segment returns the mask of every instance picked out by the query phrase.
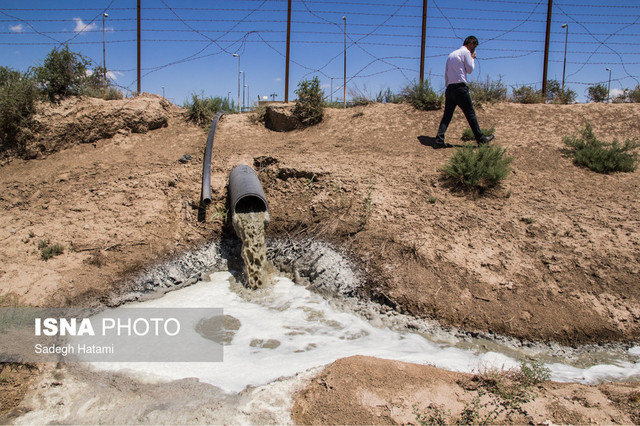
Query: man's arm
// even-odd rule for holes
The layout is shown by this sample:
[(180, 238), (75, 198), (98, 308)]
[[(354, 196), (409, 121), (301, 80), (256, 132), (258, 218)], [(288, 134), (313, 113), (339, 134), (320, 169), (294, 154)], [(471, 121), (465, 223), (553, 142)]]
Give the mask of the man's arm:
[(475, 57), (475, 53), (476, 52), (472, 53), (467, 50), (467, 51), (463, 56), (463, 61), (465, 69), (465, 71), (469, 74), (473, 72), (475, 65), (474, 59)]

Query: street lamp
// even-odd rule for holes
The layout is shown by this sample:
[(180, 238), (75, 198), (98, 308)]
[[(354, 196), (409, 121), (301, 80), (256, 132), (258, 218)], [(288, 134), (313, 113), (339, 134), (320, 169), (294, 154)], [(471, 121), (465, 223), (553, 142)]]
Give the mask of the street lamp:
[(165, 98), (165, 86), (161, 86), (162, 90), (162, 96), (164, 100)]
[(611, 74), (611, 70), (610, 68), (606, 68), (607, 72), (608, 70), (609, 72), (608, 89), (607, 102), (610, 102), (610, 90)]
[(562, 90), (564, 90), (565, 80), (566, 60), (567, 49), (568, 33), (568, 24), (563, 24), (561, 27), (566, 29), (565, 38), (565, 43), (564, 56), (563, 67), (562, 88)]
[(238, 108), (240, 108), (240, 94), (241, 90), (240, 81), (240, 75), (242, 72), (240, 69), (240, 55), (236, 53), (235, 53), (231, 56), (239, 58), (238, 59)]
[(245, 79), (246, 73), (243, 72), (242, 77), (242, 83), (243, 87), (242, 94), (242, 108), (241, 112), (244, 112), (245, 106), (245, 88), (247, 87), (245, 83)]
[(330, 96), (330, 103), (334, 102), (332, 101), (333, 87), (333, 79), (335, 78), (331, 77), (330, 80), (331, 80), (331, 84), (330, 87), (331, 85)]
[(107, 79), (106, 58), (106, 52), (105, 31), (105, 20), (108, 16), (108, 14), (103, 12), (102, 16), (103, 48), (103, 70), (104, 88), (106, 91)]
[(347, 60), (346, 39), (347, 24), (346, 17), (347, 16), (343, 16), (342, 19), (344, 22), (344, 60), (343, 81), (343, 105), (346, 110), (346, 82)]

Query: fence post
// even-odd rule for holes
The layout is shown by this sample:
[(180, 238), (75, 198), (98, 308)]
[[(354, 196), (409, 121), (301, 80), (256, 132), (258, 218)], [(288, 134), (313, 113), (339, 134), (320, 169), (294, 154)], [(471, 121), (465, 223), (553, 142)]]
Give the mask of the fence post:
[(422, 32), (421, 49), (420, 66), (419, 79), (421, 84), (424, 80), (424, 70), (425, 56), (426, 34), (426, 29), (427, 7), (427, 0), (423, 0), (422, 19)]
[(549, 43), (550, 41), (550, 33), (552, 10), (553, 4), (553, 0), (548, 0), (547, 20), (546, 27), (545, 47), (544, 56), (543, 72), (542, 91), (543, 102), (546, 102), (547, 72), (548, 70)]

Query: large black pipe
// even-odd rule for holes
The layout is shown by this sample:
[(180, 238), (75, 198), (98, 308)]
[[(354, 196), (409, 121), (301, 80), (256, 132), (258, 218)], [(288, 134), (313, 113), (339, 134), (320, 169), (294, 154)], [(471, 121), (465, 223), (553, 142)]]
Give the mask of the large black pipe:
[(217, 113), (213, 120), (208, 136), (204, 155), (203, 164), (202, 184), (201, 195), (201, 205), (207, 205), (211, 203), (211, 186), (210, 182), (211, 172), (211, 161), (214, 138), (217, 125), (220, 119), (225, 112), (223, 111)]
[(268, 203), (261, 184), (256, 173), (250, 166), (244, 165), (240, 165), (233, 168), (229, 177), (229, 199), (231, 218), (237, 213), (259, 212), (268, 212)]

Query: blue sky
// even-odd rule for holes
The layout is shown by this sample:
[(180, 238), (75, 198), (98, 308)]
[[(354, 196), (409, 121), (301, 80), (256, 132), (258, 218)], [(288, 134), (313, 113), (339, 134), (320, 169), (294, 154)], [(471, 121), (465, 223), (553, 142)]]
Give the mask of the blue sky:
[[(172, 0), (142, 0), (142, 43), (143, 91), (161, 94), (164, 85), (166, 97), (180, 104), (193, 92), (236, 98), (238, 89), (238, 53), (251, 101), (276, 92), (278, 101), (284, 98), (286, 19), (287, 0), (186, 1)], [(334, 100), (342, 97), (343, 43), (343, 16), (347, 17), (347, 87), (360, 89), (372, 94), (388, 87), (396, 91), (418, 77), (422, 0), (293, 0), (290, 99), (298, 81), (315, 75), (319, 77), (328, 96), (333, 77)], [(471, 33), (479, 38), (477, 67), (471, 79), (497, 78), (500, 74), (508, 86), (527, 84), (541, 85), (547, 0), (428, 0), (426, 60), (425, 69), (436, 89), (444, 89), (443, 72), (446, 55), (461, 45), (461, 40)], [(0, 4), (0, 64), (23, 70), (40, 63), (48, 51), (68, 40), (71, 49), (89, 57), (98, 65), (102, 63), (102, 13), (106, 8), (107, 67), (118, 85), (136, 90), (136, 2), (132, 0), (70, 1), (30, 1), (2, 0)], [(588, 84), (607, 81), (611, 67), (612, 90), (635, 87), (640, 79), (640, 49), (636, 48), (640, 33), (640, 2), (636, 0), (600, 1), (563, 0), (554, 2), (551, 31), (549, 78), (562, 79), (565, 30), (560, 25), (569, 23), (566, 81), (583, 102)]]

